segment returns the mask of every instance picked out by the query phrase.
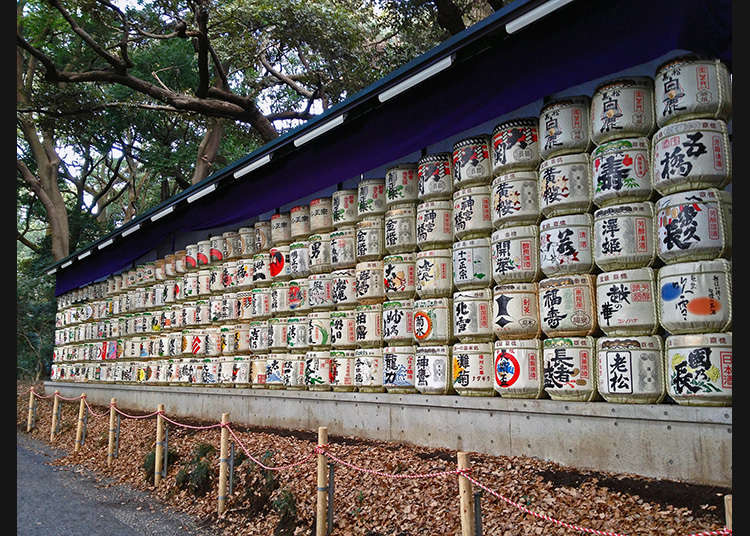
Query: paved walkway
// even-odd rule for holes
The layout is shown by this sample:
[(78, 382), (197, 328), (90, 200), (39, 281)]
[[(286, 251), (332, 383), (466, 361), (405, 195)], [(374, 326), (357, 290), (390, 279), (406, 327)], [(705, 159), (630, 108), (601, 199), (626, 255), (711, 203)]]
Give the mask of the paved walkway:
[(48, 463), (60, 456), (59, 452), (46, 443), (33, 439), (22, 433), (17, 433), (17, 536), (139, 536), (143, 535), (166, 536), (218, 536), (209, 528), (199, 527), (197, 523), (185, 514), (152, 508), (152, 498), (146, 493), (121, 485), (105, 486), (105, 482), (99, 482), (86, 470), (70, 466), (53, 466)]

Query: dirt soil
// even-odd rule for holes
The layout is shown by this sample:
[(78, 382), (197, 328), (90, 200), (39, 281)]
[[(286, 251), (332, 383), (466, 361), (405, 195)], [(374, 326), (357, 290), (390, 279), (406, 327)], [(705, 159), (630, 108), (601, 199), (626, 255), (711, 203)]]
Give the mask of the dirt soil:
[[(228, 535), (315, 535), (316, 464), (313, 450), (318, 438), (315, 432), (230, 425), (236, 438), (233, 489), (224, 514), (217, 515), (220, 428), (190, 429), (214, 424), (179, 418), (169, 425), (168, 445), (172, 457), (164, 481), (156, 488), (142, 465), (155, 445), (156, 417), (137, 419), (138, 413), (119, 409), (130, 417), (121, 416), (119, 456), (108, 467), (107, 458), (109, 408), (90, 405), (85, 444), (73, 454), (79, 401), (63, 401), (61, 430), (53, 443), (70, 454), (54, 463), (65, 465), (81, 465), (100, 474), (103, 480), (124, 483), (153, 494), (154, 500), (187, 513)], [(652, 479), (636, 475), (577, 470), (535, 458), (469, 453), (472, 477), (507, 500), (481, 490), (482, 533), (503, 536), (568, 535), (596, 530), (613, 534), (686, 536), (725, 528), (724, 497), (731, 489)], [(343, 436), (328, 436), (331, 454), (358, 467), (403, 477), (389, 478), (335, 463), (334, 525), (331, 535), (400, 536), (461, 535), (457, 475), (451, 474), (427, 478), (406, 478), (402, 475), (456, 471), (456, 451)], [(185, 468), (199, 443), (215, 446), (210, 458), (209, 491), (200, 497), (177, 485), (178, 472)], [(52, 398), (37, 398), (36, 426), (29, 434), (49, 442), (52, 413)], [(30, 384), (17, 384), (17, 433), (26, 433)], [(307, 460), (288, 470), (263, 471), (247, 455), (273, 467)], [(542, 514), (578, 528), (569, 528), (542, 518)], [(512, 501), (538, 515), (529, 514), (507, 501)], [(43, 393), (43, 385), (37, 385), (36, 392)]]

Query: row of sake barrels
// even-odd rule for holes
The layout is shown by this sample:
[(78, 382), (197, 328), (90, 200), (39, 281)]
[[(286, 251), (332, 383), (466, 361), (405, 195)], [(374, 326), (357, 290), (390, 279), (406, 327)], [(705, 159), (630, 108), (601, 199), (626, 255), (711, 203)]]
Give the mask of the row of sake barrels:
[(53, 364), (52, 379), (58, 381), (132, 382), (161, 384), (231, 386), (276, 389), (295, 389), (434, 394), (456, 394), (464, 396), (493, 396), (570, 401), (592, 401), (603, 399), (608, 402), (656, 404), (662, 402), (667, 395), (680, 405), (731, 406), (732, 378), (732, 333), (688, 335), (619, 337), (579, 337), (507, 340), (485, 343), (427, 346), (406, 346), (333, 351), (312, 351), (301, 354), (278, 353), (255, 356), (235, 356), (231, 358), (195, 358), (116, 362)]

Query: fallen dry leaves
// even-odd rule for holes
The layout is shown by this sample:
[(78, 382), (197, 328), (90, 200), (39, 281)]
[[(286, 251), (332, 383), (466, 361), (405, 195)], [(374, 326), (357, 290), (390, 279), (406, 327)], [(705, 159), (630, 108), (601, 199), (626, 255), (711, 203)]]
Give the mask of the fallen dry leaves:
[[(169, 425), (168, 448), (180, 456), (169, 466), (167, 476), (157, 488), (147, 481), (142, 467), (145, 456), (155, 445), (156, 418), (121, 420), (119, 456), (109, 468), (106, 463), (108, 438), (108, 407), (90, 406), (99, 417), (89, 414), (86, 439), (78, 453), (73, 453), (79, 402), (62, 402), (62, 426), (54, 445), (68, 453), (53, 464), (82, 466), (100, 475), (101, 479), (151, 492), (158, 507), (182, 510), (227, 535), (314, 535), (316, 472), (315, 457), (293, 469), (272, 472), (276, 482), (270, 495), (260, 493), (264, 476), (249, 458), (235, 467), (233, 491), (224, 514), (217, 516), (218, 476), (220, 429), (198, 430)], [(470, 453), (473, 477), (492, 490), (534, 512), (582, 527), (637, 536), (661, 534), (685, 535), (724, 528), (723, 495), (732, 490), (649, 479), (631, 475), (578, 471), (534, 458)], [(335, 464), (334, 526), (332, 534), (374, 536), (460, 535), (457, 476), (453, 475), (424, 479), (391, 479)], [(456, 470), (456, 451), (330, 435), (330, 451), (342, 460), (370, 470), (400, 474), (430, 473)], [(232, 430), (252, 456), (270, 466), (282, 466), (302, 460), (311, 453), (318, 439), (314, 432), (247, 428), (233, 425)], [(526, 513), (482, 491), (482, 533), (503, 536), (571, 535), (578, 532)], [(211, 492), (199, 498), (177, 487), (174, 477), (199, 443), (215, 445)], [(30, 434), (35, 438), (49, 442), (52, 413), (52, 399), (38, 399), (36, 427)], [(17, 384), (17, 432), (26, 433), (29, 385)], [(296, 516), (289, 526), (284, 524), (278, 506), (286, 490), (295, 498)], [(179, 419), (180, 424), (203, 426), (213, 424)], [(236, 456), (244, 449), (235, 444)], [(43, 385), (36, 385), (36, 392), (43, 392)]]

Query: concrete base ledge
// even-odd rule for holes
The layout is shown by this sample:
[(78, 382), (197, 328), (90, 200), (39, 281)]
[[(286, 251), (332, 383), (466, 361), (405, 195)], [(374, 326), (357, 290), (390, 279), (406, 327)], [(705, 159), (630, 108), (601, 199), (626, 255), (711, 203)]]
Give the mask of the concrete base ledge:
[(219, 422), (223, 412), (230, 412), (230, 421), (246, 425), (310, 431), (315, 432), (319, 426), (328, 426), (329, 436), (342, 435), (499, 455), (534, 457), (581, 469), (622, 473), (730, 488), (732, 484), (732, 407), (699, 407), (664, 404), (655, 405), (572, 402), (542, 400), (409, 394), (251, 389), (45, 382), (46, 393), (58, 390), (63, 397), (75, 397), (85, 392), (90, 403), (107, 406), (113, 396), (122, 410), (153, 412), (162, 403), (169, 418), (186, 417)]

